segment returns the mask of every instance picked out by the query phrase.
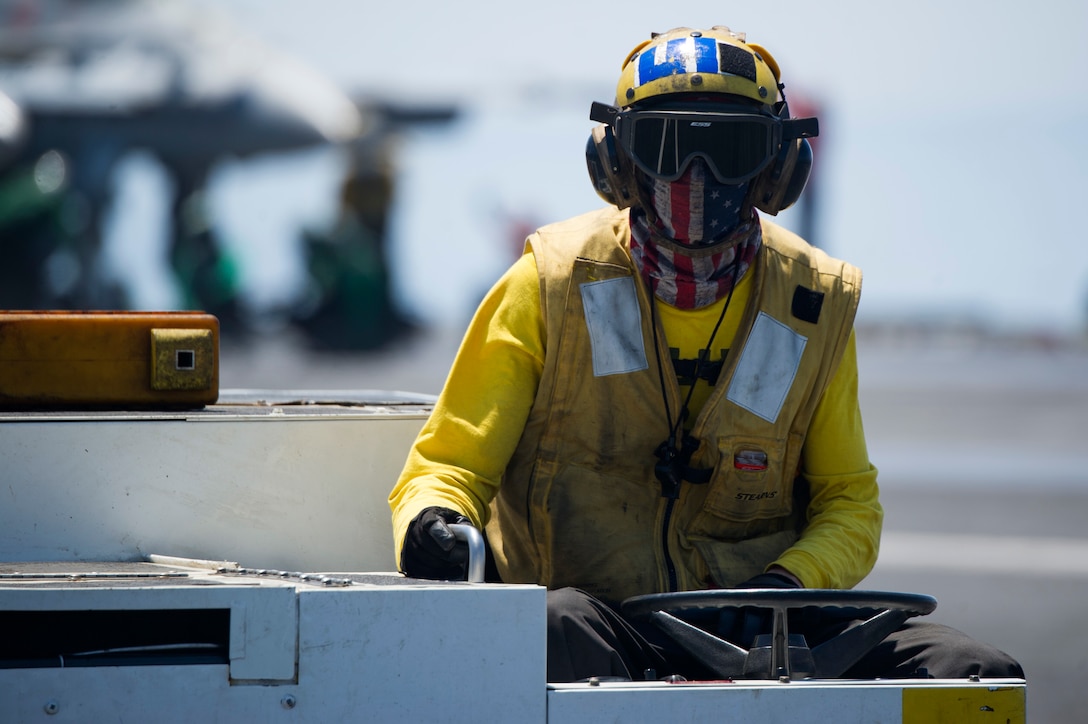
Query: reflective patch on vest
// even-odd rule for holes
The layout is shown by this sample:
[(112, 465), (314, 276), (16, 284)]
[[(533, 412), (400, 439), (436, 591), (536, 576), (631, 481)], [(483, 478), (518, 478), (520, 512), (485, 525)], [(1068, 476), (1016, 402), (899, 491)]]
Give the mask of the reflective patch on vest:
[(642, 333), (641, 316), (633, 277), (622, 277), (600, 281), (582, 283), (580, 288), (587, 327), (589, 332), (592, 351), (594, 377), (626, 373), (647, 369), (648, 365)]
[(727, 394), (727, 400), (774, 424), (796, 375), (808, 339), (764, 313), (760, 312), (741, 354)]

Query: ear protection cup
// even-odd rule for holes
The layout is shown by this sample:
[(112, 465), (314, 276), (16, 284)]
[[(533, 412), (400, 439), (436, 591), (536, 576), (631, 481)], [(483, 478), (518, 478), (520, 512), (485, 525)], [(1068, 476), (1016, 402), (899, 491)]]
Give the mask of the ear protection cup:
[(814, 158), (812, 146), (808, 139), (800, 139), (794, 161), (794, 167), (784, 185), (780, 190), (781, 200), (778, 206), (779, 210), (789, 208), (797, 202), (805, 188), (810, 177)]
[(588, 171), (595, 190), (603, 200), (622, 209), (632, 205), (633, 197), (626, 180), (632, 177), (627, 170), (627, 165), (617, 148), (612, 128), (605, 124), (599, 124), (591, 132), (586, 145), (586, 158)]
[(772, 163), (758, 176), (753, 180), (750, 195), (752, 202), (756, 208), (771, 215), (775, 215), (797, 202), (806, 185), (812, 168), (813, 156), (811, 145), (807, 139), (801, 138), (783, 144)]

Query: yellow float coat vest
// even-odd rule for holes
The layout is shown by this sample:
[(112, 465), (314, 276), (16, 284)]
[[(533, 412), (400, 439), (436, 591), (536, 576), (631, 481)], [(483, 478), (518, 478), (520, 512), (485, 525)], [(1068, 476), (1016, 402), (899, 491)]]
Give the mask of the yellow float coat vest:
[[(668, 435), (661, 378), (674, 419), (683, 402), (663, 331), (658, 327), (655, 351), (651, 299), (630, 257), (628, 214), (611, 208), (545, 227), (529, 238), (539, 274), (547, 353), (542, 378), (525, 430), (493, 502), (488, 535), (504, 581), (538, 583), (553, 588), (573, 585), (610, 602), (645, 593), (731, 586), (759, 573), (797, 539), (804, 522), (804, 484), (796, 485), (801, 450), (812, 415), (846, 347), (860, 295), (860, 271), (812, 247), (792, 233), (763, 220), (763, 245), (749, 273), (754, 275), (750, 300), (717, 383), (689, 433), (699, 444), (688, 467), (703, 470), (709, 481), (682, 483), (671, 499), (655, 475), (655, 451)], [(667, 361), (661, 376), (658, 361)]]

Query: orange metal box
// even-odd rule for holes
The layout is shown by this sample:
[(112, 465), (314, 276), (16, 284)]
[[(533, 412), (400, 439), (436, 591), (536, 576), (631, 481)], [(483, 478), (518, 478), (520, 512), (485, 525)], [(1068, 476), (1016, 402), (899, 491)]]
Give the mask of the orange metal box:
[(219, 325), (216, 317), (200, 312), (0, 311), (0, 409), (200, 407), (218, 400), (219, 370)]

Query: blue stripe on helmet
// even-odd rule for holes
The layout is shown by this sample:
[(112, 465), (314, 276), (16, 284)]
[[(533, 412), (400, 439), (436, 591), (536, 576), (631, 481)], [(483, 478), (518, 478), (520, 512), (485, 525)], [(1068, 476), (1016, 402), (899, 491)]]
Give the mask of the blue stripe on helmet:
[(664, 59), (661, 63), (656, 62), (658, 55), (657, 49), (649, 50), (639, 55), (637, 84), (641, 85), (670, 75), (694, 72), (705, 73), (719, 73), (718, 43), (712, 38), (700, 37), (689, 37), (667, 41), (665, 48)]
[(715, 73), (719, 72), (719, 66), (718, 43), (712, 38), (699, 37), (695, 39), (696, 68), (694, 72), (705, 73)]

